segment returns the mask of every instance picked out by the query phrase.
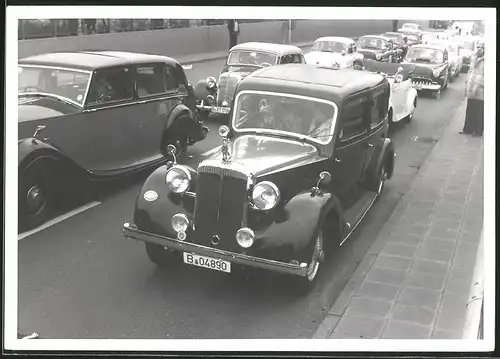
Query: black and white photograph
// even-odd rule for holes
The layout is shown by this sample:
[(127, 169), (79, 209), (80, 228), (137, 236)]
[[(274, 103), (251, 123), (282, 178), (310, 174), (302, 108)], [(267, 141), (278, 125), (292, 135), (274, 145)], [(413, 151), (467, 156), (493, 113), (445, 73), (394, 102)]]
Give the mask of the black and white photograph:
[(328, 352), (343, 351), (454, 352), (494, 350), (495, 329), (495, 186), (496, 12), (494, 8), (361, 7), (7, 6), (6, 63), (4, 301), (4, 349), (20, 351), (149, 351)]

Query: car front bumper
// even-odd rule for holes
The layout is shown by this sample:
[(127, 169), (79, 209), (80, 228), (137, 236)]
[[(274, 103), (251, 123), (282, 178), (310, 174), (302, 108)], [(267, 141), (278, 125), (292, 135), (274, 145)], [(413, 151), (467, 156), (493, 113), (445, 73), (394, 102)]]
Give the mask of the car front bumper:
[(295, 264), (277, 261), (245, 255), (208, 247), (163, 236), (140, 230), (133, 224), (129, 223), (125, 223), (122, 229), (123, 235), (125, 238), (154, 244), (174, 250), (208, 256), (214, 258), (226, 260), (232, 263), (252, 267), (288, 274), (299, 276), (307, 276), (307, 263)]

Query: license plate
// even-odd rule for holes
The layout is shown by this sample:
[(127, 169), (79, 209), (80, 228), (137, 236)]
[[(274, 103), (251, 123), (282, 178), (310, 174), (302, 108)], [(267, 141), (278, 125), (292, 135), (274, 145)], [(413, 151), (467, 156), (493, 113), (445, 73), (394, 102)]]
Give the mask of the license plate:
[(216, 113), (225, 114), (229, 114), (230, 110), (230, 108), (216, 107), (215, 106), (211, 108), (211, 111)]
[(214, 270), (229, 273), (231, 273), (231, 262), (220, 259), (217, 259), (192, 253), (183, 252), (184, 263), (196, 266)]

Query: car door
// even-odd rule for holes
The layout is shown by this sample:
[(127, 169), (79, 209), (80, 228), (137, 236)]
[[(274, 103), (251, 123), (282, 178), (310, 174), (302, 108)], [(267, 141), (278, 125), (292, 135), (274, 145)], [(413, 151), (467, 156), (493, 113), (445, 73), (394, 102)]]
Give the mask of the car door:
[(137, 143), (136, 154), (138, 162), (142, 164), (161, 158), (160, 145), (163, 132), (168, 118), (173, 108), (178, 104), (185, 102), (187, 95), (187, 90), (184, 85), (181, 90), (179, 84), (174, 68), (164, 63), (147, 63), (134, 66), (134, 71), (136, 91), (136, 95), (138, 102), (137, 106), (133, 110), (137, 119)]
[(67, 116), (64, 121), (60, 121), (59, 129), (57, 137), (50, 135), (51, 141), (65, 152), (72, 160), (85, 169), (96, 172), (103, 172), (117, 170), (132, 166), (136, 163), (135, 148), (136, 132), (135, 119), (131, 114), (131, 109), (134, 105), (133, 94), (133, 81), (129, 67), (125, 66), (107, 68), (94, 71), (85, 102), (85, 110), (81, 113)]
[(385, 120), (388, 110), (388, 103), (389, 93), (385, 87), (381, 87), (372, 93), (372, 100), (368, 108), (368, 115), (370, 118), (370, 131), (367, 142), (367, 148), (363, 171), (363, 178), (366, 178), (368, 168), (370, 168), (373, 162), (377, 160), (376, 153), (382, 146), (387, 133), (387, 128)]
[(405, 103), (408, 83), (408, 81), (401, 82), (397, 82), (395, 78), (391, 78), (391, 101), (393, 109), (393, 116), (392, 120), (395, 122), (399, 120), (403, 116), (405, 111), (406, 105)]
[(365, 109), (369, 99), (364, 95), (359, 94), (344, 100), (344, 105), (340, 114), (340, 120), (337, 125), (337, 138), (335, 144), (334, 152), (331, 160), (333, 165), (332, 182), (333, 191), (346, 209), (351, 203), (352, 196), (362, 176), (366, 151), (368, 134), (368, 127)]

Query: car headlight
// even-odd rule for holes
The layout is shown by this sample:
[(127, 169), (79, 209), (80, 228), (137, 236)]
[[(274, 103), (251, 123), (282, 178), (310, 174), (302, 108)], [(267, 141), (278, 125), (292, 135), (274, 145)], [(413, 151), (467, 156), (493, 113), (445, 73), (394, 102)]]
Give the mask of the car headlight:
[(237, 242), (240, 246), (244, 248), (248, 248), (252, 246), (254, 242), (255, 236), (254, 232), (249, 228), (242, 228), (237, 231), (236, 238)]
[(177, 232), (186, 232), (189, 226), (189, 220), (185, 214), (181, 213), (178, 213), (173, 216), (171, 221), (173, 229)]
[(433, 76), (435, 77), (439, 77), (440, 74), (442, 70), (441, 68), (436, 68), (438, 69), (434, 69), (433, 72)]
[(214, 96), (210, 95), (209, 94), (206, 98), (206, 102), (209, 106), (210, 105), (214, 104), (215, 100)]
[(166, 182), (172, 192), (180, 194), (188, 190), (191, 180), (191, 175), (189, 171), (183, 166), (175, 165), (168, 170), (166, 174)]
[(275, 184), (268, 181), (264, 181), (257, 184), (254, 188), (252, 192), (252, 201), (255, 207), (260, 210), (269, 210), (275, 207), (278, 202), (280, 198), (280, 194), (279, 190)]
[(207, 88), (209, 89), (213, 89), (216, 85), (216, 79), (213, 77), (208, 77), (205, 82)]
[(382, 58), (382, 54), (378, 53), (376, 55), (376, 60), (380, 60)]

